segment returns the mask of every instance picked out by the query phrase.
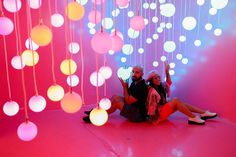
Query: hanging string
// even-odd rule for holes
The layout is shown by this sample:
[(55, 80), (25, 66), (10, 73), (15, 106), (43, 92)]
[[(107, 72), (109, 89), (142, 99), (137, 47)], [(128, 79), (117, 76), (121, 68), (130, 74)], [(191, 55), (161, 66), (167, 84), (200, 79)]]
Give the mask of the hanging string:
[[(107, 97), (107, 91), (106, 80), (105, 78), (104, 87), (104, 97)], [(106, 65), (106, 54), (104, 54), (104, 68)]]
[(1, 16), (4, 16), (4, 14), (2, 6), (2, 1), (0, 1), (0, 10)]
[[(33, 79), (34, 85), (36, 96), (40, 95), (38, 94), (38, 90), (36, 78), (35, 67), (35, 60), (34, 62), (35, 55), (33, 49), (33, 43), (31, 39), (30, 42), (30, 46), (31, 44), (30, 49), (32, 53), (33, 68), (32, 66), (33, 70)], [(32, 27), (31, 15), (29, 6), (27, 4), (27, 11), (26, 9), (27, 13), (27, 33), (29, 38), (30, 38), (30, 34)]]
[[(55, 10), (56, 14), (58, 11), (57, 4), (57, 0), (55, 0)], [(49, 0), (49, 1), (50, 1), (51, 0)]]
[[(14, 14), (14, 24), (15, 32), (16, 44), (16, 48), (17, 52), (16, 50), (17, 56), (19, 56), (19, 52), (18, 54), (19, 50), (19, 47), (18, 34), (17, 35), (18, 32), (16, 28), (17, 28), (17, 17), (18, 11), (15, 13)], [(18, 10), (18, 8), (17, 0), (15, 0), (16, 6), (16, 10)]]
[(80, 21), (80, 31), (81, 29), (80, 36), (80, 48), (81, 52), (80, 50), (81, 58), (81, 92), (82, 96), (81, 94), (82, 100), (82, 104), (85, 104), (84, 99), (84, 79), (83, 81), (84, 77), (84, 63), (83, 48), (83, 42), (82, 37), (83, 33), (82, 35), (83, 29), (83, 23), (84, 22)]
[(115, 37), (117, 34), (117, 7), (116, 0), (114, 2), (115, 15), (114, 18), (114, 25), (115, 33)]
[[(39, 12), (39, 23), (42, 24), (42, 11), (40, 5), (40, 0), (38, 0)], [(30, 1), (29, 2), (30, 4)]]
[[(53, 39), (52, 39), (50, 44), (51, 58), (51, 69), (53, 81), (53, 84), (56, 84), (55, 69), (55, 64), (54, 61), (55, 63), (54, 58), (55, 60), (54, 55), (54, 50), (53, 43)], [(48, 0), (48, 7), (49, 15), (50, 17), (52, 13), (51, 12), (51, 5), (50, 0)], [(51, 23), (49, 25), (50, 30), (53, 31)], [(56, 0), (55, 4), (57, 1), (58, 0)], [(55, 6), (57, 5), (56, 3)]]
[(96, 102), (98, 109), (99, 107), (99, 96), (98, 83), (98, 55), (95, 51), (96, 63), (96, 74), (97, 76), (96, 81), (97, 81), (96, 84), (97, 82), (96, 89)]

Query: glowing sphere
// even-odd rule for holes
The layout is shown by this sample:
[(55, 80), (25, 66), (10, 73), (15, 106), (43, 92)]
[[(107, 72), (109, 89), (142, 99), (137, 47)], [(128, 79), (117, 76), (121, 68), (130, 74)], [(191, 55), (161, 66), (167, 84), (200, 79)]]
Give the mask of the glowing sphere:
[(196, 26), (197, 22), (195, 18), (193, 17), (185, 17), (182, 22), (182, 25), (184, 29), (189, 30), (193, 30)]
[(159, 0), (159, 3), (162, 4), (166, 2), (166, 0)]
[(30, 8), (35, 9), (37, 9), (41, 7), (42, 1), (43, 0), (27, 0), (28, 2), (28, 6), (29, 4)]
[(138, 51), (138, 53), (143, 54), (144, 53), (144, 49), (143, 48), (139, 48)]
[(79, 52), (80, 48), (79, 44), (76, 42), (71, 42), (69, 45), (69, 52), (73, 54), (75, 54)]
[(112, 11), (112, 15), (113, 17), (117, 17), (120, 13), (120, 10), (118, 9), (116, 9)]
[(25, 50), (21, 55), (23, 63), (28, 66), (32, 66), (37, 64), (39, 60), (39, 56), (37, 52), (32, 50)]
[(112, 69), (108, 66), (102, 66), (99, 70), (99, 71), (105, 79), (109, 79), (112, 75)]
[(113, 26), (113, 19), (111, 18), (105, 18), (103, 19), (102, 20), (102, 24), (103, 28), (107, 29), (111, 29)]
[(162, 33), (163, 32), (163, 28), (162, 27), (158, 27), (157, 30), (158, 33)]
[(85, 11), (83, 5), (82, 5), (77, 2), (71, 2), (67, 5), (66, 10), (66, 14), (70, 20), (74, 21), (81, 20), (83, 17), (85, 13)]
[(146, 41), (147, 44), (151, 44), (152, 43), (152, 39), (151, 38), (147, 38)]
[(75, 73), (77, 69), (77, 66), (74, 60), (70, 59), (67, 59), (63, 60), (60, 66), (60, 69), (63, 74), (67, 75), (71, 75)]
[(87, 4), (88, 0), (76, 0), (79, 4), (83, 5)]
[(121, 57), (121, 62), (125, 63), (127, 61), (126, 57)]
[(122, 52), (126, 55), (131, 55), (133, 53), (133, 49), (134, 49), (132, 45), (130, 44), (125, 44), (122, 48)]
[(186, 36), (182, 35), (179, 37), (179, 41), (181, 42), (185, 42), (186, 40)]
[(128, 34), (129, 38), (134, 39), (138, 37), (139, 35), (139, 31), (134, 30), (133, 28), (129, 28), (128, 30)]
[(216, 28), (214, 31), (214, 35), (216, 36), (220, 36), (222, 34), (222, 30), (220, 28)]
[(21, 0), (4, 0), (3, 3), (4, 6), (7, 11), (12, 12), (16, 12), (20, 10), (22, 3), (21, 5)]
[(182, 54), (178, 53), (176, 56), (177, 59), (180, 60), (183, 58)]
[(195, 40), (194, 43), (195, 46), (197, 47), (201, 46), (201, 41), (199, 40)]
[(217, 9), (215, 8), (210, 8), (209, 10), (209, 14), (212, 15), (216, 15), (217, 13)]
[(175, 7), (176, 6), (171, 3), (164, 3), (166, 4), (161, 4), (160, 7), (160, 11), (161, 15), (165, 16), (166, 17), (170, 17), (174, 15), (176, 10)]
[(130, 78), (131, 74), (130, 70), (129, 69), (125, 69), (122, 67), (120, 67), (117, 72), (117, 75), (118, 77), (123, 79), (124, 80), (128, 80)]
[(171, 29), (172, 27), (172, 23), (166, 23), (166, 27), (167, 29)]
[(17, 102), (13, 101), (7, 101), (3, 106), (3, 110), (5, 114), (9, 116), (13, 116), (17, 114), (19, 110), (19, 106)]
[(161, 58), (160, 58), (162, 62), (165, 62), (167, 60), (166, 56), (161, 56)]
[(228, 4), (228, 0), (211, 0), (211, 4), (213, 8), (218, 9), (222, 9)]
[(11, 65), (14, 66), (12, 67), (18, 70), (22, 69), (26, 66), (25, 65), (23, 61), (21, 58), (21, 56), (17, 55), (13, 57), (11, 61)]
[(1, 18), (0, 16), (0, 35), (8, 35), (13, 32), (14, 26), (12, 20), (7, 17), (2, 16)]
[(60, 85), (54, 84), (56, 85), (52, 85), (48, 88), (47, 93), (48, 98), (53, 101), (60, 101), (64, 96), (64, 90)]
[(78, 94), (74, 92), (69, 92), (65, 94), (63, 98), (62, 98), (60, 102), (62, 110), (66, 112), (67, 113), (75, 113), (79, 111), (82, 105), (82, 103), (81, 96)]
[[(116, 31), (116, 36), (117, 34), (123, 41), (124, 38), (122, 33), (118, 31)], [(115, 35), (115, 29), (113, 29), (112, 31), (111, 29), (111, 33), (110, 36), (111, 36)]]
[(74, 87), (78, 85), (79, 83), (79, 77), (76, 75), (70, 75), (66, 78), (68, 79), (66, 80), (68, 85), (72, 87)]
[(140, 30), (144, 29), (145, 25), (144, 18), (141, 16), (135, 16), (131, 18), (130, 21), (130, 27), (135, 30), (138, 31), (142, 31)]
[(98, 109), (99, 108), (94, 108), (91, 112), (89, 116), (90, 120), (92, 123), (93, 124), (97, 126), (101, 126), (105, 124), (106, 123), (108, 119), (108, 115), (106, 111), (105, 110), (100, 108)]
[(153, 61), (153, 67), (157, 67), (159, 65), (158, 61)]
[(197, 0), (197, 4), (200, 6), (202, 6), (205, 2), (205, 0)]
[(108, 52), (111, 48), (112, 43), (111, 38), (108, 33), (104, 32), (98, 32), (92, 37), (91, 44), (92, 48), (96, 53), (103, 54)]
[(61, 27), (64, 23), (64, 18), (61, 14), (57, 13), (56, 13), (52, 15), (51, 16), (51, 22), (52, 26), (57, 27)]
[(34, 139), (36, 137), (37, 133), (37, 127), (33, 122), (27, 121), (29, 122), (24, 122), (20, 124), (17, 130), (17, 134), (20, 139), (24, 141), (30, 141)]
[(100, 22), (101, 22), (102, 18), (101, 20), (101, 13), (98, 11), (90, 11), (88, 15), (88, 18), (89, 22), (96, 24)]
[(100, 100), (99, 103), (99, 107), (105, 110), (108, 110), (111, 106), (111, 102), (108, 98), (104, 98)]
[(146, 9), (150, 8), (149, 7), (149, 3), (145, 2), (143, 4), (143, 8)]
[(169, 74), (172, 75), (176, 74), (175, 73), (175, 72), (172, 68), (170, 71), (169, 69)]
[(187, 58), (183, 58), (182, 61), (183, 64), (187, 64), (188, 63), (188, 59)]
[(93, 86), (97, 87), (98, 85), (98, 87), (102, 86), (105, 82), (105, 78), (103, 76), (100, 72), (96, 73), (98, 72), (93, 72), (90, 76), (90, 82)]
[(124, 6), (128, 5), (129, 1), (127, 0), (116, 0), (116, 4), (120, 7), (126, 7)]
[(117, 35), (112, 35), (111, 38), (112, 43), (111, 47), (111, 51), (112, 50), (116, 52), (121, 50), (123, 46), (123, 42), (122, 38)]
[(25, 42), (25, 45), (27, 49), (32, 50), (37, 50), (39, 47), (35, 42), (30, 39), (32, 38), (28, 38)]
[(50, 29), (45, 25), (43, 24), (39, 24), (41, 25), (34, 26), (32, 30), (31, 31), (31, 38), (37, 45), (41, 46), (45, 46), (49, 44), (51, 42), (52, 38), (52, 33)]
[(175, 51), (176, 47), (176, 45), (174, 41), (166, 41), (164, 44), (164, 49), (166, 52), (171, 53)]
[(46, 106), (46, 101), (44, 97), (39, 95), (36, 95), (32, 96), (29, 100), (29, 107), (32, 111), (36, 112), (40, 112), (44, 110)]
[(127, 13), (128, 17), (133, 17), (134, 16), (134, 12), (132, 11), (128, 11), (128, 15)]
[(152, 37), (155, 41), (156, 40), (159, 38), (159, 35), (155, 33), (155, 35), (154, 33)]
[(153, 23), (157, 23), (159, 19), (157, 18), (159, 17), (156, 16), (152, 17), (152, 21)]
[(212, 25), (211, 23), (207, 23), (205, 26), (205, 28), (207, 31), (211, 30), (213, 26)]
[(100, 5), (100, 4), (105, 2), (105, 0), (92, 0), (93, 3)]

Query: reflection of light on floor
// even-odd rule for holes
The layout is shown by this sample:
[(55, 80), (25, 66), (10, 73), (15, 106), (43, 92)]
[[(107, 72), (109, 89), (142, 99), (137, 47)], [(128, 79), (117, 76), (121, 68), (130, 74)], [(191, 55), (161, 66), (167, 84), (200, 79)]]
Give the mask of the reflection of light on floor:
[(182, 157), (183, 156), (183, 152), (182, 151), (177, 149), (178, 148), (173, 148), (172, 151), (172, 155), (178, 157)]

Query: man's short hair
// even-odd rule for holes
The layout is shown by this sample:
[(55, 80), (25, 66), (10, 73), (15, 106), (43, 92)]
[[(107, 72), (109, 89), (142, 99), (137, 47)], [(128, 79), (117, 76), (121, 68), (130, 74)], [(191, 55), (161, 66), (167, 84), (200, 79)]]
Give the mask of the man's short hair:
[(132, 67), (134, 68), (138, 68), (141, 72), (142, 74), (143, 72), (143, 67), (139, 65), (135, 65), (135, 66)]

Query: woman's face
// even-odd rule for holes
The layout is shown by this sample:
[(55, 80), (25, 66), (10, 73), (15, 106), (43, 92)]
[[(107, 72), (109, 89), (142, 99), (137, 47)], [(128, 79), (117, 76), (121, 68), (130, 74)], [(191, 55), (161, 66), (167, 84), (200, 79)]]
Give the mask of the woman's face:
[(161, 82), (161, 77), (159, 75), (155, 75), (152, 79), (152, 81), (154, 85), (159, 86)]

